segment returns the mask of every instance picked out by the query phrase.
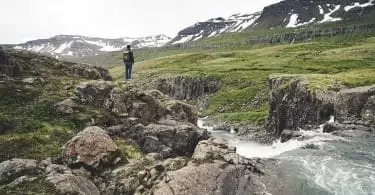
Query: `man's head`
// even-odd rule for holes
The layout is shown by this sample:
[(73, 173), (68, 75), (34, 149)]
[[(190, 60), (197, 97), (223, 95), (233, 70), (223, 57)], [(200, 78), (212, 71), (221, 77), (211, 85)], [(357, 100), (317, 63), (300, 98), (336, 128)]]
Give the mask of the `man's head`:
[(127, 45), (127, 49), (130, 50), (131, 49), (131, 45)]

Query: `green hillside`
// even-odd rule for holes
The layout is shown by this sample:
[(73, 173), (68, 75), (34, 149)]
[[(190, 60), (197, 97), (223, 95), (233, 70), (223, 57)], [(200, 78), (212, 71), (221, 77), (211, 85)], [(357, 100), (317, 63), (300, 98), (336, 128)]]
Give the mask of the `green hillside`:
[[(371, 84), (375, 83), (375, 36), (353, 36), (349, 39), (344, 36), (340, 37), (319, 39), (313, 42), (294, 44), (286, 44), (264, 47), (256, 49), (233, 48), (229, 51), (191, 51), (185, 54), (173, 55), (172, 50), (162, 54), (171, 56), (157, 58), (136, 63), (134, 69), (136, 76), (135, 81), (146, 81), (153, 77), (164, 75), (188, 74), (193, 75), (211, 75), (219, 79), (223, 84), (221, 90), (210, 98), (208, 109), (204, 112), (209, 115), (233, 122), (254, 123), (263, 124), (268, 112), (268, 88), (267, 77), (272, 74), (307, 74), (311, 80), (312, 90), (326, 90), (330, 85), (339, 83), (350, 87)], [(112, 76), (121, 81), (125, 72), (123, 66), (111, 69)], [(229, 50), (227, 47), (222, 50)]]
[[(184, 53), (205, 52), (225, 52), (227, 51), (257, 49), (270, 46), (288, 44), (292, 41), (269, 42), (261, 43), (249, 43), (249, 39), (259, 38), (257, 37), (272, 39), (272, 37), (283, 37), (292, 34), (298, 34), (315, 33), (321, 31), (326, 32), (334, 31), (338, 29), (345, 29), (350, 33), (342, 34), (336, 34), (332, 35), (328, 33), (327, 37), (337, 36), (346, 41), (354, 41), (361, 37), (369, 37), (375, 35), (375, 24), (372, 22), (364, 22), (358, 23), (332, 23), (316, 25), (312, 25), (296, 28), (287, 28), (265, 29), (246, 31), (239, 33), (228, 33), (215, 37), (205, 38), (195, 41), (183, 44), (169, 45), (159, 48), (144, 48), (135, 50), (135, 54), (136, 62), (147, 60), (160, 57)], [(110, 68), (123, 65), (121, 52), (109, 52), (109, 53), (102, 55), (88, 57), (84, 57), (77, 59), (70, 59), (79, 62), (83, 62), (107, 68)], [(307, 38), (304, 40), (298, 42), (309, 42), (314, 40), (317, 41), (325, 37), (317, 37), (315, 38)]]

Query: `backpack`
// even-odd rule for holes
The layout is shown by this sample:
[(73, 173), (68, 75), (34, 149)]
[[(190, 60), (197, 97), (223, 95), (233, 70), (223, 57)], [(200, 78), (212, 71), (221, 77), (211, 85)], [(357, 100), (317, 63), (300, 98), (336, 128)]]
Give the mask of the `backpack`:
[(123, 56), (124, 61), (130, 62), (131, 60), (131, 51), (124, 51)]

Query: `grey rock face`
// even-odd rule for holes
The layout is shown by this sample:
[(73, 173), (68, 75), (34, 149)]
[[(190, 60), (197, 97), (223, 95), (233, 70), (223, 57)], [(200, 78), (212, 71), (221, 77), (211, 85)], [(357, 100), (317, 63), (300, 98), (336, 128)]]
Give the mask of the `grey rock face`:
[(269, 103), (270, 107), (269, 112), (269, 120), (268, 128), (276, 135), (280, 135), (283, 130), (286, 129), (296, 130), (298, 127), (302, 128), (306, 125), (319, 125), (329, 120), (330, 116), (334, 114), (334, 102), (335, 92), (319, 93), (312, 93), (309, 91), (307, 86), (308, 82), (303, 78), (295, 78), (291, 80), (283, 77), (270, 77), (269, 81), (270, 89)]
[(23, 70), (22, 65), (19, 64), (16, 60), (16, 59), (8, 55), (1, 49), (0, 50), (0, 74), (4, 74), (11, 77), (21, 74), (22, 68)]
[(66, 99), (61, 102), (59, 102), (54, 105), (56, 110), (59, 112), (67, 114), (70, 114), (74, 112), (74, 108), (76, 107), (76, 103), (70, 98)]
[(1, 163), (0, 164), (0, 184), (6, 184), (11, 182), (19, 177), (27, 175), (36, 175), (41, 172), (41, 169), (39, 168), (36, 160), (24, 159), (11, 159), (13, 160), (8, 160)]
[(94, 81), (89, 81), (81, 84), (77, 87), (74, 93), (79, 99), (79, 101), (85, 104), (89, 104), (101, 107), (104, 106), (104, 102), (109, 96), (114, 87), (114, 83), (110, 81), (100, 81), (92, 80)]
[(104, 80), (111, 81), (112, 79), (112, 78), (109, 74), (108, 70), (105, 69), (100, 67), (88, 65), (89, 64), (76, 64), (69, 67), (71, 74), (82, 77), (87, 79), (98, 80), (102, 79)]
[(154, 81), (152, 88), (155, 88), (177, 100), (188, 100), (197, 99), (197, 98), (208, 94), (212, 94), (217, 92), (220, 88), (220, 82), (214, 78), (209, 76), (203, 77), (195, 77), (184, 75), (178, 75), (180, 76), (171, 77), (159, 78)]
[(181, 123), (176, 126), (172, 126), (155, 124), (151, 124), (145, 127), (140, 131), (138, 130), (136, 135), (139, 144), (144, 152), (149, 153), (161, 153), (164, 158), (167, 157), (179, 155), (180, 156), (191, 156), (195, 148), (199, 141), (209, 138), (205, 131), (200, 130), (193, 125), (186, 123)]
[(337, 95), (335, 103), (335, 116), (338, 122), (349, 122), (347, 121), (356, 122), (361, 120), (361, 122), (367, 124), (374, 123), (375, 103), (374, 105), (375, 93), (375, 85), (367, 86), (355, 88), (350, 89), (342, 90)]
[(82, 176), (77, 176), (72, 173), (70, 169), (61, 165), (56, 165), (52, 164), (47, 167), (46, 171), (47, 175), (46, 182), (48, 182), (52, 184), (55, 188), (56, 192), (58, 192), (58, 194), (67, 195), (71, 195), (75, 194), (80, 195), (100, 195), (100, 193), (96, 186), (87, 178)]

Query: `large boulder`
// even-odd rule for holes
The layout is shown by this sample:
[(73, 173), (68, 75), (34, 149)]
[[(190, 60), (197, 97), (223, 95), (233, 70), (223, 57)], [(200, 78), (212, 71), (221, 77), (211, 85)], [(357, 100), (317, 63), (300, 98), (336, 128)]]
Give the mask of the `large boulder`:
[(24, 159), (11, 159), (13, 160), (8, 160), (1, 163), (0, 164), (0, 185), (2, 184), (6, 184), (11, 182), (19, 177), (27, 175), (35, 175), (40, 174), (41, 170), (36, 160)]
[(175, 101), (173, 100), (169, 102), (166, 107), (167, 112), (171, 119), (179, 121), (186, 121), (195, 124), (197, 123), (198, 117), (197, 111), (194, 106), (178, 101)]
[(92, 80), (94, 81), (90, 81), (82, 83), (77, 87), (74, 93), (77, 98), (78, 98), (79, 102), (86, 104), (89, 104), (100, 107), (104, 106), (105, 101), (110, 95), (114, 87), (114, 83), (110, 81), (102, 81)]
[(212, 138), (208, 140), (206, 140), (200, 141), (195, 150), (193, 155), (192, 158), (200, 162), (205, 162), (212, 161), (218, 159), (222, 160), (223, 159), (229, 162), (234, 161), (232, 160), (237, 160), (236, 157), (235, 148), (231, 147), (228, 147), (228, 142), (222, 139)]
[(335, 117), (338, 122), (347, 122), (356, 123), (358, 122), (366, 124), (374, 124), (375, 102), (375, 84), (370, 86), (366, 86), (348, 89), (342, 90), (337, 95), (335, 103)]
[(46, 168), (47, 176), (46, 181), (50, 183), (54, 186), (55, 190), (58, 194), (65, 195), (100, 195), (100, 193), (96, 186), (87, 178), (83, 176), (77, 176), (73, 174), (71, 170), (67, 167), (61, 165), (57, 165), (51, 164)]
[(64, 145), (62, 153), (62, 158), (63, 162), (70, 166), (81, 165), (94, 170), (99, 170), (106, 166), (110, 166), (114, 164), (117, 157), (119, 157), (118, 148), (116, 144), (103, 129), (99, 127), (94, 126), (88, 127), (73, 138)]
[[(199, 129), (195, 126), (191, 124), (187, 123), (178, 123), (175, 125), (155, 124), (151, 124), (143, 128), (142, 131), (138, 131), (138, 135), (136, 135), (138, 142), (144, 152), (149, 153), (162, 153), (167, 155), (163, 157), (178, 156), (190, 156), (194, 153), (195, 148), (199, 141), (204, 140), (208, 138), (207, 132)], [(170, 152), (170, 154), (167, 153)]]
[(135, 99), (132, 103), (130, 110), (130, 116), (133, 117), (138, 118), (140, 119), (142, 124), (147, 124), (158, 121), (158, 120), (164, 116), (165, 116), (165, 109), (161, 104), (159, 101), (149, 94), (145, 92), (139, 92), (138, 94), (137, 92)]
[(68, 114), (74, 113), (74, 110), (77, 106), (75, 102), (70, 98), (69, 98), (67, 99), (66, 99), (62, 101), (55, 104), (54, 106), (57, 111), (61, 113)]

